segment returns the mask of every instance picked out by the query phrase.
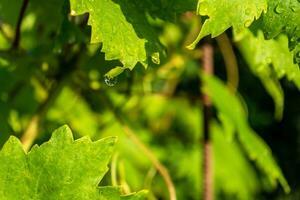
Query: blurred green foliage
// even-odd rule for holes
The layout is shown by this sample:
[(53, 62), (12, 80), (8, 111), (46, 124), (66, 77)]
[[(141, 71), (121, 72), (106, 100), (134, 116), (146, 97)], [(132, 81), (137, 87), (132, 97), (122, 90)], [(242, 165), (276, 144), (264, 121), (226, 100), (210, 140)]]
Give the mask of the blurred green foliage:
[[(260, 35), (253, 35), (233, 36), (238, 42), (234, 49), (239, 66), (241, 80), (239, 90), (240, 94), (233, 95), (220, 79), (226, 80), (224, 63), (220, 49), (214, 41), (216, 74), (219, 78), (203, 78), (200, 72), (202, 53), (200, 48), (190, 51), (185, 48), (197, 35), (201, 26), (201, 19), (189, 12), (172, 16), (173, 9), (179, 13), (193, 9), (194, 0), (184, 6), (178, 1), (172, 1), (177, 7), (164, 1), (147, 1), (149, 16), (141, 21), (149, 23), (168, 56), (154, 61), (146, 71), (142, 63), (138, 63), (132, 71), (126, 68), (116, 77), (105, 78), (107, 74), (117, 74), (114, 69), (126, 61), (114, 60), (107, 61), (103, 49), (103, 44), (89, 44), (91, 33), (91, 27), (86, 25), (89, 18), (88, 14), (70, 17), (69, 2), (53, 0), (42, 4), (32, 0), (24, 16), (21, 33), (20, 49), (15, 51), (10, 50), (17, 19), (9, 15), (19, 12), (20, 1), (0, 1), (0, 144), (3, 145), (11, 134), (20, 138), (30, 128), (34, 118), (39, 133), (35, 139), (34, 143), (40, 144), (48, 140), (52, 131), (63, 124), (69, 124), (76, 137), (89, 136), (94, 140), (107, 136), (118, 136), (117, 148), (112, 160), (111, 170), (101, 184), (114, 183), (121, 185), (124, 193), (145, 189), (149, 189), (149, 199), (168, 199), (168, 192), (162, 178), (148, 158), (134, 141), (128, 137), (124, 131), (124, 125), (128, 126), (168, 169), (175, 186), (178, 199), (198, 199), (202, 192), (202, 123), (201, 82), (204, 82), (204, 90), (212, 97), (215, 107), (211, 130), (213, 149), (214, 192), (216, 199), (244, 200), (249, 199), (298, 199), (300, 188), (297, 169), (300, 165), (299, 152), (300, 113), (299, 108), (300, 97), (297, 88), (282, 77), (285, 75), (299, 87), (298, 75), (292, 76), (300, 70), (292, 61), (293, 57), (287, 49), (287, 39), (283, 35), (274, 40), (267, 41)], [(272, 99), (268, 97), (262, 83), (274, 99), (277, 116), (282, 117), (282, 123), (274, 120)], [(169, 12), (159, 12), (154, 3), (160, 2)], [(291, 193), (287, 196), (281, 187), (277, 187), (277, 178), (286, 192), (291, 185)], [(284, 73), (278, 75), (281, 65), (277, 64), (284, 61)], [(276, 152), (273, 159), (268, 144)], [(284, 92), (288, 93), (286, 101), (282, 101)], [(111, 180), (113, 173), (117, 174), (116, 180)], [(10, 2), (12, 11), (5, 9)], [(262, 84), (258, 81), (251, 72), (260, 78)], [(285, 132), (274, 136), (280, 129)], [(275, 160), (282, 166), (282, 173)], [(257, 48), (257, 44), (266, 48)], [(287, 176), (287, 183), (283, 175)], [(293, 156), (288, 155), (293, 151)]]

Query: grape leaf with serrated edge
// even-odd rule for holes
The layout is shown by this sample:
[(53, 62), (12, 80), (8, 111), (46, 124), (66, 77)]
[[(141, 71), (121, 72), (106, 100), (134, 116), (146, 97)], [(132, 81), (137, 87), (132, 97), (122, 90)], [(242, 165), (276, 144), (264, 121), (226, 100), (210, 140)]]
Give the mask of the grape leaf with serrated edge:
[(294, 54), (294, 59), (296, 63), (300, 64), (300, 0), (268, 0), (268, 9), (267, 13), (263, 14), (261, 18), (256, 22), (252, 25), (251, 29), (255, 32), (260, 29), (263, 31), (267, 39), (270, 39), (276, 37), (282, 33), (286, 34), (289, 39), (289, 45), (290, 49)]
[(285, 192), (289, 192), (290, 188), (280, 169), (276, 163), (273, 157), (269, 148), (265, 143), (250, 127), (247, 121), (247, 117), (244, 111), (241, 103), (237, 97), (230, 92), (228, 88), (224, 85), (217, 79), (211, 76), (205, 75), (203, 73), (202, 78), (204, 82), (204, 86), (203, 90), (211, 99), (214, 105), (217, 109), (219, 113), (226, 117), (228, 122), (229, 122), (233, 125), (236, 132), (237, 132), (238, 138), (247, 153), (251, 159), (255, 161), (257, 165), (267, 176), (273, 185), (276, 185), (276, 181), (278, 180), (282, 186)]
[(135, 194), (122, 196), (119, 187), (103, 186), (99, 187), (98, 185), (108, 169), (107, 165), (110, 159), (116, 139), (115, 136), (92, 142), (87, 136), (74, 141), (71, 130), (67, 126), (63, 126), (55, 131), (49, 141), (39, 146), (35, 145), (27, 155), (22, 148), (20, 141), (16, 138), (12, 136), (6, 143), (0, 153), (0, 195), (2, 200), (37, 199), (76, 199), (81, 200), (100, 199), (115, 200), (122, 199), (131, 200), (144, 199), (145, 195), (144, 191)]
[(191, 49), (194, 48), (199, 41), (204, 37), (211, 34), (212, 37), (216, 37), (228, 29), (228, 28), (233, 27), (233, 30), (238, 33), (242, 31), (244, 28), (249, 27), (254, 20), (259, 18), (262, 13), (267, 10), (267, 1), (265, 0), (218, 0), (199, 0), (198, 5), (197, 13), (201, 16), (207, 16), (202, 27), (198, 36), (192, 44), (187, 47)]
[(156, 52), (161, 52), (161, 47), (154, 29), (151, 26), (148, 22), (145, 13), (138, 10), (139, 6), (134, 3), (134, 2), (126, 0), (115, 1), (111, 0), (90, 1), (70, 0), (71, 8), (71, 15), (79, 15), (85, 13), (89, 13), (89, 19), (88, 23), (92, 28), (91, 43), (98, 43), (102, 42), (102, 52), (105, 52), (105, 60), (120, 60), (125, 67), (132, 69), (139, 62), (146, 67), (149, 65), (149, 59), (159, 60), (159, 54)]

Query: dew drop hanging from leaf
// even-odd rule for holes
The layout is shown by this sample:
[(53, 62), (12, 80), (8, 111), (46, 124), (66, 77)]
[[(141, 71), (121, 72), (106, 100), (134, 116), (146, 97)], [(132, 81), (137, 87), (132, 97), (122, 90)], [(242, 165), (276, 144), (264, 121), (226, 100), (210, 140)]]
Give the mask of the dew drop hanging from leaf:
[(104, 75), (104, 80), (106, 84), (107, 85), (112, 87), (113, 86), (117, 83), (117, 76), (121, 74), (126, 68), (127, 67), (123, 67), (117, 66), (119, 67), (116, 67), (112, 69)]
[(152, 54), (151, 57), (151, 61), (155, 64), (159, 65), (160, 63), (160, 59), (159, 54), (160, 53), (156, 52)]
[(117, 82), (117, 77), (110, 77), (105, 75), (104, 77), (104, 81), (107, 86), (113, 87)]

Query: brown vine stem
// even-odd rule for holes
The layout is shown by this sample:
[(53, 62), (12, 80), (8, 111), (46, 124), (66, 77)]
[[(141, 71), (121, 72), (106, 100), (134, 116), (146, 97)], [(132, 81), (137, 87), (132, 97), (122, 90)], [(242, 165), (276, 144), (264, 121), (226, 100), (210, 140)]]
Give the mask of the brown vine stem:
[(223, 56), (223, 57), (225, 64), (227, 76), (227, 84), (229, 89), (234, 93), (235, 93), (238, 87), (239, 77), (238, 70), (238, 66), (236, 57), (234, 53), (232, 45), (226, 33), (224, 33), (222, 34), (216, 38), (216, 40)]
[(21, 30), (21, 26), (22, 22), (26, 9), (28, 6), (29, 0), (23, 0), (23, 1), (19, 15), (16, 27), (15, 36), (13, 41), (12, 46), (11, 48), (13, 49), (17, 49), (19, 47)]
[[(213, 183), (212, 162), (212, 148), (210, 138), (210, 130), (211, 108), (211, 101), (207, 94), (202, 94), (203, 110), (204, 123), (203, 128), (204, 135), (203, 146), (203, 196), (203, 200), (213, 200)], [(203, 72), (208, 75), (213, 74), (213, 48), (211, 44), (207, 43), (205, 43), (202, 48), (203, 52)]]

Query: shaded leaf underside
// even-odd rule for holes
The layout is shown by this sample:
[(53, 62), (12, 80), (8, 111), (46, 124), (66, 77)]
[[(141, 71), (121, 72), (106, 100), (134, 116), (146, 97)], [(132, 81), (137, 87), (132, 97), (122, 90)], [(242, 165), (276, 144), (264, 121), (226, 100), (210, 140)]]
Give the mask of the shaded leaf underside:
[(238, 138), (245, 150), (251, 159), (255, 161), (257, 165), (267, 176), (273, 185), (276, 185), (276, 181), (278, 180), (286, 192), (290, 192), (290, 188), (280, 169), (276, 163), (273, 157), (269, 148), (265, 143), (250, 127), (247, 121), (247, 117), (244, 112), (242, 105), (237, 97), (232, 94), (225, 85), (224, 85), (218, 80), (213, 77), (203, 75), (204, 85), (205, 85), (204, 92), (208, 94), (212, 100), (218, 111), (226, 120), (230, 125), (231, 123), (238, 136)]
[(300, 71), (298, 65), (293, 62), (293, 56), (288, 47), (288, 40), (287, 36), (283, 34), (279, 35), (276, 39), (265, 40), (263, 33), (260, 30), (255, 36), (248, 30), (241, 34), (237, 43), (239, 48), (253, 73), (260, 78), (264, 86), (268, 92), (272, 97), (275, 103), (276, 111), (276, 115), (277, 119), (280, 119), (283, 113), (284, 100), (283, 93), (281, 86), (278, 80), (284, 77), (293, 82), (298, 88), (300, 91)]

